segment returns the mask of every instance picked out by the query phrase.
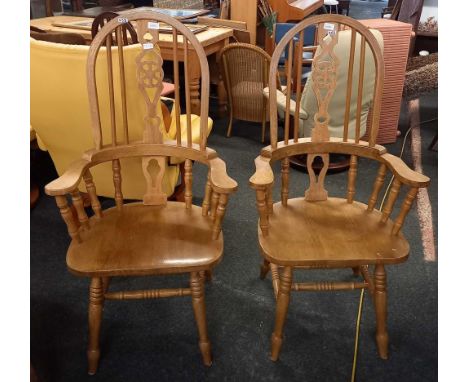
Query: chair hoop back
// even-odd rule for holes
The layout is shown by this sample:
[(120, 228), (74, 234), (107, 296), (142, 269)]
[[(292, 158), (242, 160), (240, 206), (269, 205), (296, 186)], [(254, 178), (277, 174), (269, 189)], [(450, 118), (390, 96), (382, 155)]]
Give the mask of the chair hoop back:
[[(146, 110), (144, 120), (145, 124), (141, 143), (164, 145), (161, 129), (162, 119), (156, 115), (157, 107), (163, 86), (163, 77), (161, 49), (172, 49), (173, 61), (175, 93), (175, 108), (177, 132), (176, 146), (193, 148), (192, 137), (191, 118), (187, 118), (187, 141), (181, 141), (179, 74), (179, 65), (180, 46), (182, 45), (184, 69), (187, 75), (189, 49), (195, 52), (191, 65), (199, 65), (201, 70), (201, 85), (200, 89), (201, 105), (200, 137), (199, 150), (205, 151), (208, 128), (209, 68), (205, 52), (197, 38), (187, 27), (177, 20), (166, 15), (154, 12), (140, 12), (136, 11), (128, 13), (123, 17), (114, 18), (104, 25), (94, 38), (90, 47), (87, 63), (88, 83), (88, 88), (94, 143), (96, 150), (101, 150), (104, 146), (101, 122), (101, 111), (99, 107), (97, 90), (96, 63), (103, 44), (105, 45), (108, 74), (112, 146), (117, 146), (116, 113), (114, 102), (114, 88), (112, 50), (117, 50), (122, 103), (122, 114), (124, 134), (124, 144), (129, 145), (126, 104), (125, 81), (122, 34), (117, 32), (117, 47), (112, 48), (112, 34), (117, 30), (130, 23), (135, 23), (137, 27), (138, 40), (141, 45), (141, 51), (136, 57), (137, 69), (136, 78), (140, 92), (145, 100)], [(159, 23), (163, 23), (172, 27), (172, 42), (167, 34), (160, 40)], [(185, 80), (186, 115), (191, 115), (189, 82)]]
[[(363, 101), (362, 96), (362, 87), (366, 52), (368, 46), (373, 56), (375, 67), (375, 77), (372, 102), (372, 116), (369, 129), (369, 146), (374, 148), (379, 127), (379, 122), (384, 76), (384, 64), (382, 51), (376, 38), (366, 27), (359, 22), (346, 16), (325, 14), (311, 17), (304, 20), (288, 31), (277, 45), (272, 57), (269, 76), (270, 128), (271, 149), (276, 149), (278, 144), (278, 118), (277, 114), (278, 106), (277, 102), (276, 81), (279, 63), (284, 51), (288, 50), (290, 57), (294, 52), (296, 57), (302, 57), (304, 46), (304, 32), (313, 25), (318, 26), (315, 35), (318, 47), (312, 62), (312, 88), (317, 100), (317, 111), (313, 117), (314, 121), (311, 137), (311, 142), (328, 141), (330, 137), (328, 129), (330, 119), (328, 108), (337, 86), (337, 73), (339, 65), (348, 65), (348, 73), (346, 95), (346, 103), (343, 127), (343, 142), (348, 142), (348, 127), (350, 116), (353, 81), (353, 76), (355, 57), (359, 55), (359, 80), (357, 85), (357, 101), (355, 142), (357, 143), (364, 130), (360, 130), (361, 126), (360, 115)], [(288, 60), (286, 70), (287, 78), (286, 95), (285, 135), (284, 146), (289, 144), (289, 122), (292, 87), (293, 65), (302, 65), (301, 59)], [(334, 51), (339, 39), (340, 31), (351, 30), (349, 57), (349, 62), (340, 62)], [(294, 143), (298, 143), (300, 101), (302, 93), (301, 85), (302, 68), (293, 72), (298, 76), (295, 87), (296, 97), (296, 108), (294, 116)], [(357, 53), (356, 35), (360, 35), (360, 48)]]

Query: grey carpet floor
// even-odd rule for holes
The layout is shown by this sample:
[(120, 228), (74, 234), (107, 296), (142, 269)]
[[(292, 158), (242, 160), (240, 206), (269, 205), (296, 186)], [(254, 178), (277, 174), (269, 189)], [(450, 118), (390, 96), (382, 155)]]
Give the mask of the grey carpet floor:
[[(206, 287), (208, 326), (214, 358), (213, 366), (206, 368), (202, 365), (197, 343), (198, 339), (189, 297), (157, 300), (114, 302), (106, 302), (101, 335), (102, 358), (97, 375), (88, 378), (86, 364), (88, 279), (72, 276), (66, 269), (65, 256), (69, 241), (67, 233), (53, 199), (43, 195), (31, 213), (30, 235), (31, 239), (31, 361), (42, 381), (290, 381), (348, 381), (351, 374), (355, 323), (360, 292), (312, 293), (293, 293), (285, 329), (285, 338), (280, 360), (274, 364), (269, 358), (270, 338), (273, 326), (275, 302), (269, 277), (263, 281), (259, 279), (260, 256), (258, 251), (256, 227), (257, 216), (254, 193), (248, 186), (248, 180), (254, 170), (254, 159), (261, 149), (259, 125), (238, 122), (234, 125), (232, 138), (226, 139), (227, 119), (217, 119), (209, 143), (227, 163), (228, 173), (239, 182), (239, 190), (230, 201), (224, 223), (225, 251), (223, 260), (215, 270), (213, 282)], [(409, 262), (388, 268), (388, 328), (390, 339), (390, 358), (386, 361), (378, 359), (374, 338), (375, 319), (370, 299), (366, 296), (363, 314), (360, 348), (357, 370), (357, 381), (435, 381), (437, 377), (437, 262), (424, 262), (421, 236), (416, 209), (412, 208), (403, 231), (412, 246)], [(437, 121), (421, 125), (423, 170), (433, 180), (429, 189), (435, 228), (437, 228), (437, 153), (426, 149), (437, 130)], [(111, 288), (115, 290), (187, 285), (189, 279), (185, 276), (114, 279)], [(56, 176), (48, 153), (32, 151), (32, 174), (41, 187)], [(360, 161), (358, 173), (358, 200), (366, 200), (378, 166), (368, 161)], [(297, 272), (297, 280), (333, 278), (352, 279), (351, 270)], [(437, 117), (437, 93), (421, 99), (421, 121)], [(307, 175), (291, 169), (291, 196), (302, 196), (307, 186)], [(344, 195), (347, 174), (328, 175), (327, 185), (330, 195)], [(206, 172), (202, 165), (195, 165), (194, 202), (200, 205)], [(395, 144), (387, 145), (389, 151), (398, 155), (402, 144), (401, 136)], [(404, 160), (412, 166), (409, 141), (404, 153)], [(404, 109), (400, 125), (403, 135), (407, 128)], [(113, 205), (111, 200), (103, 200), (105, 206)]]

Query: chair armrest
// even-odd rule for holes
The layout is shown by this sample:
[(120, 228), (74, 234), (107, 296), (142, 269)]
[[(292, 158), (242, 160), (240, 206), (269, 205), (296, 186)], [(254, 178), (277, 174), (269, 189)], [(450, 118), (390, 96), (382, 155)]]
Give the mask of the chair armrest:
[(249, 180), (249, 182), (252, 188), (256, 188), (263, 187), (271, 185), (274, 181), (274, 175), (270, 165), (270, 159), (260, 156), (258, 156), (255, 160), (256, 171)]
[(210, 175), (210, 181), (214, 191), (220, 193), (231, 193), (236, 191), (238, 187), (237, 182), (228, 176), (226, 169), (226, 165), (224, 161), (219, 158), (209, 160)]
[(395, 156), (391, 154), (386, 153), (379, 156), (383, 161), (392, 171), (396, 178), (404, 184), (408, 185), (412, 187), (423, 188), (428, 186), (430, 182), (430, 178), (409, 168), (400, 158)]
[[(276, 90), (277, 98), (277, 102), (278, 108), (284, 112), (286, 111), (286, 97), (282, 91), (278, 90)], [(292, 99), (290, 99), (290, 106), (289, 104), (290, 115), (294, 115), (296, 111), (296, 102)], [(299, 118), (303, 120), (305, 120), (309, 118), (309, 116), (307, 112), (301, 108), (299, 106)], [(263, 94), (268, 100), (269, 96), (269, 89), (268, 87), (263, 89)]]
[(51, 196), (65, 195), (75, 190), (78, 186), (81, 180), (83, 174), (87, 169), (90, 162), (84, 159), (80, 159), (72, 163), (65, 173), (58, 178), (51, 182), (45, 186), (45, 193)]

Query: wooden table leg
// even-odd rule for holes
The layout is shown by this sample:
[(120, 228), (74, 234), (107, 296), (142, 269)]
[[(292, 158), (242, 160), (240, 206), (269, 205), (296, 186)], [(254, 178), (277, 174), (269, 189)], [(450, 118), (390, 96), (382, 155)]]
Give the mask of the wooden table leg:
[[(218, 107), (218, 116), (221, 118), (225, 116), (227, 112), (227, 94), (222, 75), (220, 54), (221, 50), (216, 53), (216, 61), (214, 66), (216, 70), (215, 71), (217, 78), (217, 85)], [(223, 46), (227, 46), (229, 40), (225, 38)]]
[(199, 61), (197, 56), (195, 52), (191, 52), (189, 56), (188, 74), (188, 78), (190, 90), (190, 94), (191, 110), (193, 114), (200, 115), (200, 83), (201, 71)]

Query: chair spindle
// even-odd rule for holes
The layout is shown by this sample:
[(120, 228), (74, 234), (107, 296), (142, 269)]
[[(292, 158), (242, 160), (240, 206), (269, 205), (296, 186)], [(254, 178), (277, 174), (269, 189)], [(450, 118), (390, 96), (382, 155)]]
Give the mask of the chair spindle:
[(84, 208), (84, 206), (82, 198), (78, 188), (71, 193), (72, 197), (72, 202), (77, 214), (80, 225), (87, 229), (89, 229), (89, 222), (88, 217)]
[(290, 41), (288, 45), (288, 56), (286, 72), (287, 74), (287, 86), (286, 90), (287, 92), (286, 96), (285, 115), (284, 123), (285, 123), (284, 135), (284, 139), (285, 145), (289, 145), (289, 139), (290, 117), (290, 110), (291, 90), (291, 86), (292, 80), (291, 82), (292, 73), (293, 53), (293, 41)]
[(115, 202), (118, 210), (121, 210), (123, 206), (123, 196), (121, 188), (122, 179), (121, 176), (121, 169), (120, 160), (118, 159), (114, 159), (113, 161), (112, 159), (113, 179), (115, 191)]
[(366, 41), (363, 35), (361, 35), (360, 59), (359, 78), (358, 87), (357, 100), (356, 119), (355, 142), (357, 143), (360, 141), (361, 117), (362, 106), (363, 88), (365, 61)]
[(372, 211), (375, 207), (379, 194), (384, 183), (386, 172), (386, 166), (385, 164), (381, 164), (379, 168), (377, 176), (373, 186), (373, 190), (369, 200), (368, 207), (368, 211)]
[(282, 180), (281, 193), (281, 198), (282, 204), (283, 206), (287, 206), (288, 195), (289, 191), (289, 158), (285, 158), (282, 160), (281, 167)]
[(401, 186), (401, 182), (397, 179), (395, 178), (392, 183), (392, 186), (387, 200), (384, 206), (381, 220), (384, 224), (388, 219), (392, 211), (399, 192)]
[(404, 201), (399, 214), (394, 223), (393, 229), (392, 230), (392, 234), (396, 236), (399, 232), (411, 207), (416, 196), (418, 192), (418, 188), (416, 187), (412, 187), (407, 194), (407, 195)]
[(349, 58), (348, 69), (347, 85), (346, 96), (346, 102), (344, 120), (343, 141), (346, 142), (348, 141), (348, 137), (349, 123), (350, 113), (351, 99), (353, 83), (354, 60), (355, 54), (356, 36), (356, 32), (353, 28), (351, 38), (350, 54)]
[(177, 34), (177, 29), (173, 28), (172, 36), (173, 42), (173, 69), (174, 75), (175, 97), (175, 101), (174, 108), (175, 106), (176, 129), (176, 141), (178, 146), (182, 145), (181, 144), (181, 137), (180, 114), (180, 100), (179, 65), (177, 53), (178, 49), (177, 48), (177, 43), (178, 39)]
[(260, 223), (260, 227), (264, 236), (268, 236), (268, 209), (266, 201), (266, 188), (264, 187), (262, 188), (257, 188), (256, 191), (256, 196), (257, 210), (258, 208), (260, 218), (259, 219)]
[(356, 190), (356, 181), (357, 171), (358, 157), (355, 155), (351, 155), (350, 162), (350, 168), (348, 174), (348, 185), (347, 196), (347, 200), (348, 204), (353, 202)]
[(185, 171), (184, 179), (185, 183), (185, 193), (184, 195), (186, 207), (188, 209), (190, 209), (192, 205), (192, 187), (193, 181), (192, 166), (192, 162), (190, 159), (186, 159), (184, 167)]
[(68, 205), (67, 197), (63, 195), (57, 195), (55, 197), (57, 205), (60, 211), (62, 217), (67, 226), (68, 232), (71, 238), (79, 242), (81, 242), (79, 231), (79, 227), (75, 219), (71, 210)]
[(304, 30), (299, 33), (299, 41), (296, 47), (296, 63), (297, 67), (296, 74), (296, 101), (295, 99), (296, 104), (294, 118), (294, 133), (293, 135), (294, 143), (298, 143), (299, 131), (300, 119), (299, 119), (301, 99), (302, 93), (302, 58), (303, 54), (304, 34)]
[(107, 63), (109, 96), (110, 106), (111, 135), (112, 139), (112, 146), (116, 146), (117, 142), (116, 130), (115, 109), (114, 89), (113, 74), (112, 51), (112, 34), (109, 34), (106, 38), (106, 43)]
[(98, 218), (102, 218), (102, 214), (101, 205), (97, 196), (96, 189), (91, 173), (88, 168), (88, 170), (86, 170), (83, 176), (84, 182), (91, 201), (91, 205), (94, 213)]
[[(129, 143), (128, 123), (127, 108), (126, 87), (125, 72), (124, 60), (123, 53), (123, 46), (124, 42), (122, 41), (123, 35), (125, 39), (127, 38), (126, 34), (127, 34), (126, 30), (122, 25), (117, 28), (117, 37), (118, 51), (120, 74), (120, 82), (122, 105), (122, 116), (124, 133), (124, 137), (125, 145)], [(127, 45), (128, 41), (124, 43)]]
[(224, 216), (226, 211), (226, 207), (228, 200), (228, 194), (222, 193), (221, 195), (220, 193), (219, 201), (216, 212), (216, 216), (213, 228), (213, 232), (212, 237), (213, 240), (217, 240), (221, 231), (221, 227)]
[(187, 143), (188, 147), (192, 147), (192, 139), (191, 116), (191, 102), (190, 85), (188, 80), (189, 76), (188, 69), (188, 42), (186, 37), (184, 36), (183, 40), (184, 50), (184, 67), (185, 89), (186, 110), (187, 136)]
[(272, 184), (266, 188), (266, 197), (268, 214), (271, 215), (273, 212), (273, 194), (272, 196), (273, 191), (273, 187), (274, 185)]
[(211, 219), (214, 220), (215, 220), (217, 209), (219, 201), (220, 195), (218, 192), (214, 191), (213, 190), (211, 197), (211, 204), (210, 209)]
[(208, 216), (208, 213), (210, 208), (210, 204), (212, 193), (212, 188), (210, 178), (210, 171), (208, 171), (207, 179), (205, 187), (205, 191), (204, 198), (202, 205), (202, 216)]

